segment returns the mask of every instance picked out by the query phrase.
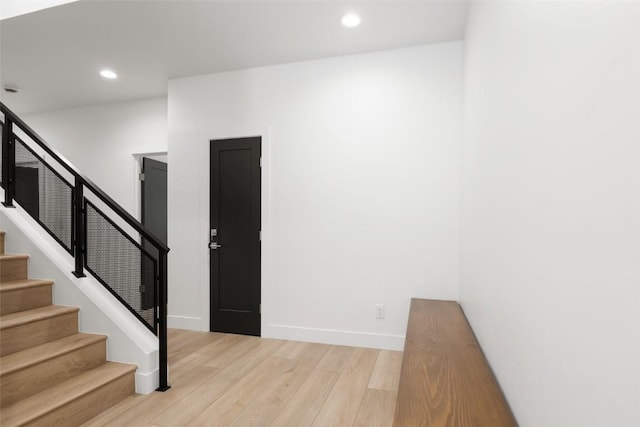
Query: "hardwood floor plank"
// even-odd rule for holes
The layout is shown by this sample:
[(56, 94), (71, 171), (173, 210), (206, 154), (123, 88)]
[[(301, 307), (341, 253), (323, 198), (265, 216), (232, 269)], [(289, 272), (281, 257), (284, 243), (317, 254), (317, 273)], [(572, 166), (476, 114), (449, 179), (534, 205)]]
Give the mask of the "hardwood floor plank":
[(395, 401), (396, 392), (392, 389), (398, 375), (397, 358), (400, 353), (350, 347), (266, 339), (228, 334), (215, 334), (169, 329), (170, 377), (171, 389), (167, 392), (131, 396), (83, 425), (83, 427), (110, 426), (145, 426), (149, 427), (198, 426), (250, 426), (307, 427), (314, 424), (320, 426), (383, 425), (389, 426), (388, 413), (389, 401)]
[(220, 369), (202, 367), (199, 369), (190, 371), (183, 376), (176, 378), (170, 390), (166, 392), (156, 392), (143, 396), (144, 398), (135, 406), (123, 412), (102, 425), (111, 427), (132, 426), (142, 423), (148, 422), (158, 413), (159, 409), (172, 405), (175, 401), (180, 399), (197, 389), (199, 385), (215, 377), (219, 373)]
[(313, 425), (321, 427), (330, 426), (351, 426), (355, 420), (359, 406), (368, 384), (379, 352), (378, 350), (358, 348), (353, 351), (352, 356), (344, 368), (341, 375), (315, 421)]
[(319, 364), (315, 369), (341, 373), (355, 349), (354, 347), (340, 346), (333, 345)]
[(287, 363), (279, 374), (245, 409), (230, 425), (235, 427), (254, 426), (269, 426), (288, 401), (296, 392), (329, 349), (329, 345), (317, 344), (294, 343), (298, 346), (287, 345), (285, 350), (289, 353), (284, 353), (283, 346), (278, 349), (272, 356), (277, 358), (276, 353), (281, 356), (285, 354), (297, 355)]
[(171, 349), (170, 354), (181, 348), (185, 342), (196, 339), (196, 338), (199, 333), (194, 331), (190, 331), (177, 329), (173, 329), (168, 332), (168, 344)]
[(146, 395), (134, 394), (127, 397), (117, 404), (109, 408), (105, 411), (80, 426), (82, 427), (95, 427), (102, 426), (128, 410), (138, 405), (150, 395)]
[[(290, 359), (295, 359), (305, 348), (307, 343), (295, 341), (286, 341), (275, 353), (274, 351), (273, 357), (278, 357)], [(331, 346), (327, 346), (327, 350), (328, 348)]]
[(402, 362), (403, 353), (398, 351), (381, 350), (377, 360), (367, 388), (397, 392)]
[(388, 427), (392, 425), (396, 401), (396, 393), (391, 391), (372, 389), (367, 389), (363, 397), (354, 426), (357, 427)]
[(233, 380), (223, 375), (217, 375), (217, 376), (205, 382), (182, 398), (177, 401), (174, 400), (171, 405), (167, 405), (163, 408), (157, 408), (149, 422), (154, 425), (170, 427), (173, 426), (185, 426), (190, 425), (191, 420), (212, 404), (232, 387)]
[(271, 424), (272, 427), (288, 427), (292, 426), (301, 427), (306, 427), (311, 426), (324, 404), (327, 397), (333, 388), (339, 376), (337, 372), (328, 371), (315, 369), (310, 373), (305, 381), (275, 418)]
[(169, 373), (168, 377), (170, 386), (172, 384), (173, 380), (179, 376), (179, 375), (183, 375), (191, 370), (204, 366), (204, 364), (210, 360), (210, 357), (208, 356), (196, 353), (191, 354), (187, 355), (176, 362), (170, 363), (169, 366)]
[(281, 370), (290, 360), (281, 358), (268, 357), (253, 370), (238, 381), (234, 383), (232, 387), (211, 405), (189, 422), (189, 426), (202, 426), (207, 427), (212, 425), (223, 426), (229, 425), (251, 402), (275, 377), (279, 375)]
[(244, 337), (241, 339), (236, 341), (221, 352), (211, 357), (209, 361), (205, 363), (205, 366), (220, 368), (225, 368), (238, 361), (238, 359), (250, 353), (259, 346), (261, 341), (260, 338), (254, 337)]
[(172, 346), (172, 350), (168, 357), (169, 362), (176, 362), (192, 353), (197, 349), (207, 344), (214, 342), (220, 338), (218, 335), (210, 334), (206, 332), (195, 332), (193, 336), (188, 336)]
[[(217, 357), (224, 360), (225, 368), (221, 370), (219, 375), (211, 381), (203, 384), (191, 393), (163, 411), (157, 411), (151, 422), (159, 426), (177, 426), (190, 425), (193, 419), (215, 402), (241, 380), (251, 376), (251, 371), (280, 346), (284, 343), (279, 340), (263, 340), (252, 337), (242, 337), (242, 339)], [(232, 357), (225, 353), (231, 353)], [(211, 363), (210, 359), (207, 364)]]
[(188, 332), (187, 330), (174, 328), (169, 328), (167, 331), (167, 336), (168, 342), (171, 342), (176, 339), (180, 336), (183, 335)]
[(254, 349), (242, 358), (233, 363), (233, 369), (224, 370), (223, 375), (237, 381), (247, 375), (266, 358), (272, 355), (278, 348), (284, 344), (283, 340), (262, 339)]
[(195, 353), (211, 356), (217, 355), (221, 353), (233, 345), (237, 343), (243, 339), (243, 337), (238, 335), (228, 334), (221, 334), (222, 336), (218, 339), (213, 342), (195, 350)]

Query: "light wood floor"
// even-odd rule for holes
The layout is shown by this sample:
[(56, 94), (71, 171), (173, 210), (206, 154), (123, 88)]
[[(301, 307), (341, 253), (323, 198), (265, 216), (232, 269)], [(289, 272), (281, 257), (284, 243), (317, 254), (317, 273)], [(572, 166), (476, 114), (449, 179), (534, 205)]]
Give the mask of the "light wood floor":
[(149, 395), (133, 395), (88, 422), (84, 426), (289, 426), (295, 427), (314, 426), (392, 426), (402, 359), (402, 352), (296, 342), (216, 333), (194, 332), (174, 329), (169, 331), (170, 390), (164, 393), (156, 392)]

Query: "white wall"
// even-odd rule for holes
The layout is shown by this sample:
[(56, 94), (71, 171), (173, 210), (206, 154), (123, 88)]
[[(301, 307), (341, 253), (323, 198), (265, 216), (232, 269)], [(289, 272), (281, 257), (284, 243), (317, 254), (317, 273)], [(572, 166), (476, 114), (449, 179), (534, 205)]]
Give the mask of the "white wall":
[[(263, 139), (263, 241), (262, 288), (263, 336), (393, 348), (402, 348), (410, 297), (458, 299), (459, 156), (461, 132), (462, 42), (441, 44), (172, 80), (169, 84), (169, 153), (172, 168), (169, 175), (170, 325), (206, 330), (209, 322), (209, 139), (261, 135)], [(379, 303), (386, 305), (386, 320), (375, 320), (375, 307)]]
[(167, 101), (164, 97), (108, 104), (26, 115), (22, 119), (51, 145), (130, 213), (138, 218), (139, 210), (139, 185), (137, 181), (138, 165), (134, 153), (167, 152), (168, 131), (167, 126)]
[(476, 2), (470, 12), (465, 49), (465, 112), (464, 116), (461, 293), (463, 307), (522, 426), (637, 426), (640, 419), (640, 2)]

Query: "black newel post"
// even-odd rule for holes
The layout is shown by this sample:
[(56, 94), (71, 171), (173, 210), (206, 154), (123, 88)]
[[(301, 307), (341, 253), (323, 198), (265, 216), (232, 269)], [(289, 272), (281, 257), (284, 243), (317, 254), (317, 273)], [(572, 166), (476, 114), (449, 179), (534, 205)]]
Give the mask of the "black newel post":
[(12, 129), (13, 127), (13, 122), (5, 113), (5, 122), (2, 129), (2, 182), (4, 186), (4, 198), (3, 205), (6, 207), (13, 207), (13, 201), (15, 194), (15, 142)]
[(83, 188), (83, 184), (79, 176), (75, 176), (75, 185), (73, 189), (73, 199), (74, 203), (73, 210), (74, 247), (75, 267), (73, 274), (77, 277), (85, 277), (84, 270), (85, 242), (85, 222)]
[(157, 391), (165, 391), (169, 389), (168, 378), (167, 333), (167, 251), (159, 248), (159, 264), (158, 262), (159, 274), (158, 288), (159, 294), (158, 330), (159, 348), (159, 386)]

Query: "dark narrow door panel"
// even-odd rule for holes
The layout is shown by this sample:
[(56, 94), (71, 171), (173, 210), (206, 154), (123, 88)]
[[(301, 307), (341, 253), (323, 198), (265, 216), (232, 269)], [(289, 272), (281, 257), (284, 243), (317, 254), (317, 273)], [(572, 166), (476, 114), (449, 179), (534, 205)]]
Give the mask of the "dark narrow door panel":
[(15, 178), (16, 182), (15, 191), (15, 199), (20, 206), (34, 218), (40, 221), (40, 215), (39, 206), (40, 202), (39, 175), (39, 171), (37, 167), (17, 166), (15, 168)]
[(211, 305), (211, 331), (226, 332), (253, 335), (260, 335), (260, 165), (260, 137), (225, 140), (211, 141), (211, 228), (216, 233), (210, 238), (213, 244), (210, 251)]
[[(162, 162), (147, 158), (143, 158), (143, 178), (141, 184), (141, 193), (142, 205), (141, 214), (142, 224), (164, 243), (167, 244), (167, 164)], [(141, 264), (142, 268), (141, 309), (150, 309), (154, 307), (156, 297), (155, 292), (155, 284), (156, 276), (153, 261), (158, 259), (158, 253), (154, 246), (143, 239), (142, 244), (151, 257), (142, 254)]]
[(143, 158), (143, 174), (144, 178), (142, 182), (142, 214), (143, 224), (157, 237), (166, 244), (167, 238), (167, 164), (162, 162), (147, 158)]

